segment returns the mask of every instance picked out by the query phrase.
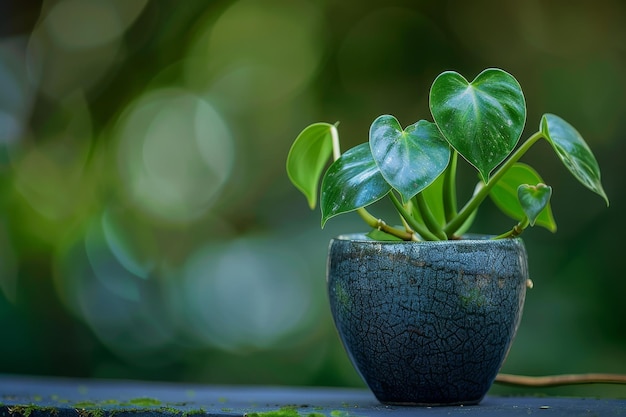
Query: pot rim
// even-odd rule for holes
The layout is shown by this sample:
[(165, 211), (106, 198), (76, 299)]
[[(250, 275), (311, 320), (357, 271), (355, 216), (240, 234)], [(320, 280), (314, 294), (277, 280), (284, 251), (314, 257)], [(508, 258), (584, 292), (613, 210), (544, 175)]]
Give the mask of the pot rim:
[(461, 239), (433, 241), (414, 241), (392, 240), (385, 241), (383, 240), (377, 240), (370, 238), (364, 233), (349, 233), (345, 234), (341, 234), (333, 238), (333, 240), (348, 241), (363, 243), (372, 243), (389, 245), (390, 244), (418, 244), (422, 245), (427, 244), (437, 245), (446, 244), (473, 243), (498, 242), (503, 243), (509, 241), (511, 242), (522, 241), (521, 237), (494, 239), (497, 235), (472, 233), (464, 234)]

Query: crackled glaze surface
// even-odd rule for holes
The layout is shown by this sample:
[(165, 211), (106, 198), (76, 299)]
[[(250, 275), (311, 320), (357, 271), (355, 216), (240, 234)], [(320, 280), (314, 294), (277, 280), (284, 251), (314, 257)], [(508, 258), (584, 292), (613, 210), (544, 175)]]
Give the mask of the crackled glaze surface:
[(331, 240), (328, 264), (328, 289), (331, 308), (337, 329), (352, 361), (377, 398), (383, 403), (424, 404), (474, 404), (480, 402), (491, 385), (507, 353), (520, 320), (528, 275), (526, 251), (521, 239), (488, 240), (484, 239), (437, 242), (370, 242), (357, 235), (348, 235)]

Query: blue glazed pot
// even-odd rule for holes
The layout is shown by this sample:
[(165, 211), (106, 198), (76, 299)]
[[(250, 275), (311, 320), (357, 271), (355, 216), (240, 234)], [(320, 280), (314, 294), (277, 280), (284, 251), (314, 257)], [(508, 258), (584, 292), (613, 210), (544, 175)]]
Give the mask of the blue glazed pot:
[(528, 277), (527, 255), (521, 238), (490, 240), (484, 237), (474, 237), (470, 239), (433, 242), (380, 242), (370, 240), (363, 235), (344, 235), (330, 242), (327, 274), (330, 305), (337, 330), (351, 360), (376, 397), (381, 403), (412, 405), (467, 405), (479, 403), (491, 386), (505, 358), (515, 334), (521, 317)]

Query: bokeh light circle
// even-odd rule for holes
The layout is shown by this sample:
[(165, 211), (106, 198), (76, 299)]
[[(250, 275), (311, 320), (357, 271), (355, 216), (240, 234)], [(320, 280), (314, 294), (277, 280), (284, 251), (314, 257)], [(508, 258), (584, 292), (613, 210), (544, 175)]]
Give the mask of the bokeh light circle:
[[(121, 243), (128, 238), (116, 227), (108, 209), (88, 220), (85, 228), (69, 235), (56, 254), (53, 273), (55, 288), (60, 298), (68, 309), (89, 327), (102, 343), (117, 354), (126, 357), (133, 357), (166, 348), (174, 343), (175, 331), (168, 323), (167, 312), (158, 296), (158, 282), (146, 267), (142, 273), (137, 267), (139, 262)], [(120, 252), (125, 252), (124, 256), (120, 256)]]
[(316, 72), (323, 56), (324, 24), (320, 10), (310, 2), (302, 0), (272, 0), (264, 2), (253, 0), (240, 0), (235, 2), (211, 25), (207, 24), (192, 43), (188, 55), (189, 59), (186, 65), (186, 79), (191, 88), (208, 91), (232, 109), (239, 111), (286, 99), (301, 91)]
[(107, 43), (119, 37), (123, 33), (123, 28), (114, 6), (110, 2), (75, 0), (65, 0), (56, 4), (50, 11), (47, 17), (48, 21), (47, 30), (56, 43), (69, 49), (90, 47)]
[(19, 38), (13, 40), (0, 42), (0, 91), (3, 91), (0, 95), (0, 147), (8, 147), (19, 141), (27, 129), (26, 123), (31, 109), (34, 93), (30, 86), (26, 74), (26, 66), (24, 52), (26, 40)]
[(125, 52), (125, 33), (140, 15), (147, 4), (147, 0), (110, 1), (106, 0), (61, 0), (57, 2), (48, 2), (30, 36), (27, 49), (27, 71), (30, 83), (49, 98), (60, 99), (79, 90), (90, 92), (104, 87), (108, 80), (106, 76), (111, 74), (123, 59)]
[(258, 237), (246, 237), (227, 242), (208, 244), (190, 257), (183, 272), (182, 293), (190, 319), (188, 325), (196, 335), (212, 345), (227, 350), (234, 350), (254, 348), (268, 348), (285, 339), (295, 332), (304, 330), (314, 314), (314, 292), (310, 277), (297, 251), (289, 247), (289, 243), (270, 238)]
[(119, 120), (117, 136), (118, 142), (117, 157), (121, 178), (129, 199), (141, 210), (160, 219), (178, 222), (190, 221), (205, 213), (214, 201), (231, 174), (235, 157), (234, 145), (230, 130), (225, 120), (209, 101), (182, 89), (162, 89), (149, 92), (131, 104)]

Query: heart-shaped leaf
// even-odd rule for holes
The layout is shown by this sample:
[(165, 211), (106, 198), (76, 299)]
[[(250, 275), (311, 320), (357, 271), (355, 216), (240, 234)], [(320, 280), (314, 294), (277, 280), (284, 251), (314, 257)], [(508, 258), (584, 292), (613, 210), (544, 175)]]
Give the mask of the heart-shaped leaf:
[(518, 188), (517, 192), (519, 201), (528, 219), (531, 226), (534, 226), (536, 219), (548, 204), (552, 193), (552, 188), (542, 183), (538, 183), (537, 185), (522, 184)]
[(513, 76), (500, 69), (487, 69), (482, 72), (470, 83), (462, 76), (456, 72), (448, 71), (441, 74), (435, 79), (430, 92), (430, 108), (434, 119), (445, 138), (468, 162), (477, 168), (484, 181), (488, 182), (490, 172), (505, 159), (516, 146), (524, 127), (526, 116), (525, 100), (520, 85)]
[[(490, 191), (490, 196), (493, 201), (500, 210), (512, 218), (519, 221), (525, 216), (532, 218), (527, 213), (522, 204), (518, 195), (518, 188), (523, 184), (535, 184), (544, 183), (539, 174), (531, 167), (522, 163), (515, 163), (493, 187)], [(549, 202), (543, 211), (539, 213), (533, 223), (545, 228), (552, 232), (556, 232), (557, 226), (554, 219)]]
[(570, 172), (587, 188), (604, 198), (608, 207), (609, 201), (601, 183), (601, 176), (599, 166), (591, 150), (578, 131), (563, 119), (553, 114), (545, 114), (541, 120), (540, 130), (553, 147), (557, 155)]
[(430, 185), (447, 167), (450, 157), (450, 146), (441, 135), (436, 125), (423, 119), (409, 126), (404, 131), (396, 118), (390, 115), (384, 115), (378, 117), (371, 125), (369, 135), (370, 146), (373, 157), (384, 178), (392, 187), (398, 191), (405, 202)]
[(328, 219), (336, 215), (356, 210), (366, 206), (384, 197), (392, 188), (385, 180), (381, 174), (372, 156), (368, 143), (363, 143), (352, 148), (341, 155), (328, 169), (322, 180), (321, 193), (322, 228)]
[(287, 157), (286, 167), (288, 176), (293, 184), (298, 189), (304, 194), (308, 201), (309, 205), (312, 209), (316, 207), (318, 185), (324, 168), (330, 157), (332, 152), (332, 140), (333, 130), (336, 130), (335, 126), (327, 123), (315, 123), (305, 128), (297, 137), (291, 147)]

